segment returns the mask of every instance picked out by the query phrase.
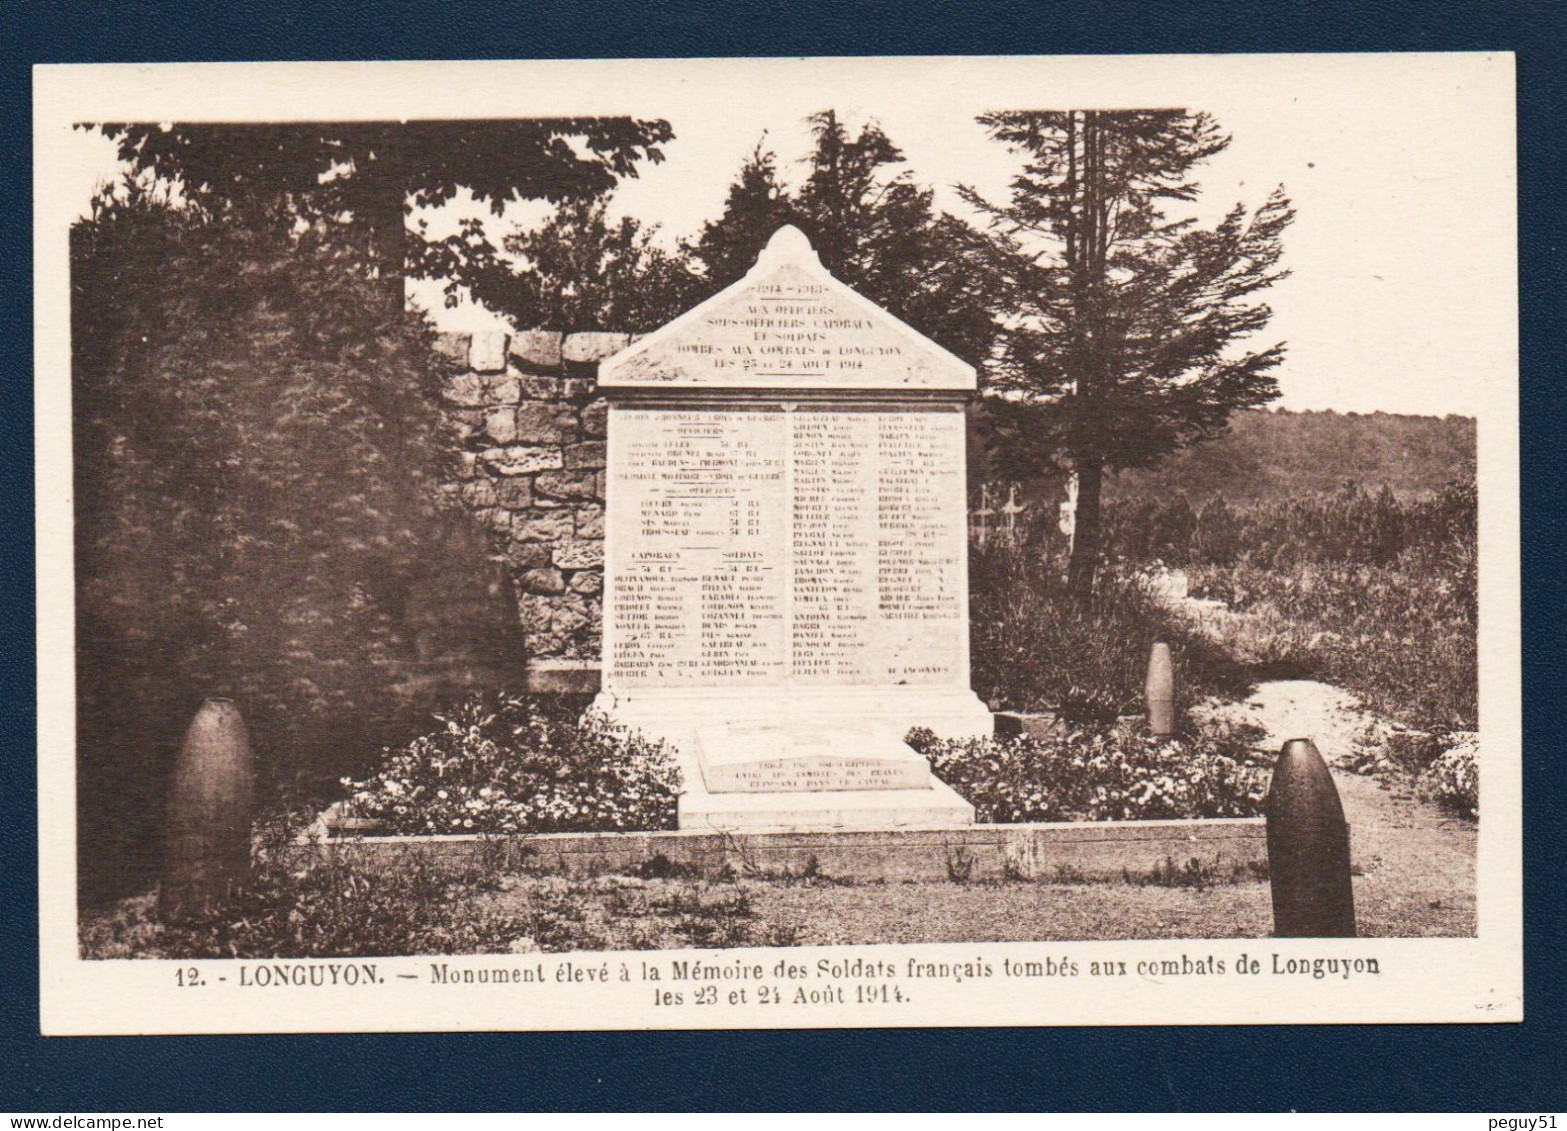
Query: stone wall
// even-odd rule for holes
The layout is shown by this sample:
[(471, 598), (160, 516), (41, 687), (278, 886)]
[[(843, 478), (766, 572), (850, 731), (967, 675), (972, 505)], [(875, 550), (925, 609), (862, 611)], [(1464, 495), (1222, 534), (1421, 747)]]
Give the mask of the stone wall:
[(443, 387), (443, 401), (460, 443), (458, 479), (442, 490), (470, 510), (490, 532), (492, 548), (505, 563), (513, 581), (531, 672), (576, 669), (595, 674), (600, 653), (607, 406), (596, 390), (597, 364), (631, 342), (628, 334), (531, 331), (512, 334), (440, 334), (437, 349), (453, 363)]

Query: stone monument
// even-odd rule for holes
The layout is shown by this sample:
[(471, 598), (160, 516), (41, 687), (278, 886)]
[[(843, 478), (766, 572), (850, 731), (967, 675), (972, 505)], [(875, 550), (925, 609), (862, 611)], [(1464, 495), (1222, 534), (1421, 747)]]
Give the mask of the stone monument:
[(973, 807), (935, 777), (902, 737), (915, 725), (953, 738), (991, 733), (992, 716), (970, 689), (964, 404), (977, 385), (974, 369), (830, 276), (800, 231), (784, 226), (742, 280), (601, 364), (598, 386), (609, 400), (606, 502), (603, 688), (598, 704), (617, 721), (668, 741), (679, 753), (687, 789), (679, 804), (680, 827), (742, 831), (938, 827), (972, 823)]

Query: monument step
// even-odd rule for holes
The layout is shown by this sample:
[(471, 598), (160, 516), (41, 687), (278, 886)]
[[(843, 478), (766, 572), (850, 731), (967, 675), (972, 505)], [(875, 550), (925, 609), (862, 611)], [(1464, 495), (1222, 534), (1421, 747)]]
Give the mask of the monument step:
[(928, 788), (775, 793), (711, 793), (699, 782), (687, 781), (687, 791), (679, 797), (678, 816), (680, 830), (739, 833), (790, 831), (898, 830), (903, 829), (965, 828), (973, 825), (974, 807), (939, 779), (930, 776)]
[(1266, 864), (1265, 826), (1261, 818), (971, 825), (883, 830), (846, 829), (791, 832), (683, 831), (539, 834), (497, 839), (494, 835), (348, 836), (339, 842), (325, 826), (300, 837), (293, 846), (302, 863), (350, 850), (359, 859), (392, 867), (412, 856), (434, 860), (494, 860), (497, 844), (511, 845), (531, 869), (573, 876), (636, 870), (657, 861), (716, 875), (728, 869), (743, 875), (798, 874), (808, 870), (834, 879), (857, 882), (941, 881), (951, 879), (953, 865), (971, 861), (970, 880), (1070, 878), (1073, 883), (1123, 879), (1126, 874), (1146, 875), (1152, 867), (1198, 858), (1221, 874), (1259, 874)]

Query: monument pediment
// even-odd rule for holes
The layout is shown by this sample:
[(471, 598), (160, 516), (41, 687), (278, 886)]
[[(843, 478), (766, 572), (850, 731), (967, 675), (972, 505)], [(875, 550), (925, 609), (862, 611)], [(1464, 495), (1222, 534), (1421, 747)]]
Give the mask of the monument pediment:
[(663, 387), (733, 389), (895, 389), (973, 391), (976, 386), (975, 369), (830, 275), (800, 230), (787, 226), (778, 229), (747, 276), (600, 365), (599, 384), (604, 388)]

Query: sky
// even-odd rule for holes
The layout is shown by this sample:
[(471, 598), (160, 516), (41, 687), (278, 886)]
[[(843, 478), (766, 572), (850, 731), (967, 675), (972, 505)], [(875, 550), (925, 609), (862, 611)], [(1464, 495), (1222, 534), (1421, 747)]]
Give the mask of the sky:
[[(1475, 415), (1492, 396), (1516, 396), (1516, 240), (1512, 58), (1472, 55), (633, 61), (593, 63), (295, 65), (259, 110), (243, 100), (244, 75), (199, 68), (201, 97), (180, 102), (181, 82), (165, 81), (155, 118), (495, 116), (534, 113), (625, 113), (668, 120), (676, 133), (660, 165), (646, 165), (617, 191), (610, 210), (659, 225), (662, 243), (693, 236), (717, 212), (742, 161), (760, 141), (777, 153), (785, 180), (796, 179), (809, 146), (808, 114), (831, 107), (853, 126), (874, 119), (904, 152), (909, 171), (936, 190), (938, 207), (969, 216), (954, 186), (969, 183), (999, 201), (1020, 158), (986, 136), (974, 117), (990, 109), (1174, 106), (1210, 111), (1234, 141), (1201, 171), (1200, 217), (1212, 222), (1238, 201), (1253, 208), (1282, 183), (1299, 213), (1285, 237), (1284, 265), (1292, 274), (1265, 294), (1275, 316), (1251, 348), (1287, 342), (1287, 359), (1277, 371), (1283, 408)], [(115, 174), (112, 146), (79, 132), (68, 145), (78, 212), (98, 182)], [(414, 292), (444, 330), (489, 329), (496, 321), (481, 309), (444, 309), (437, 285)], [(536, 224), (545, 213), (536, 205), (510, 209), (492, 233)], [(120, 99), (118, 118), (128, 118), (137, 99)], [(333, 66), (330, 90), (315, 76)], [(436, 221), (454, 224), (461, 206)]]

